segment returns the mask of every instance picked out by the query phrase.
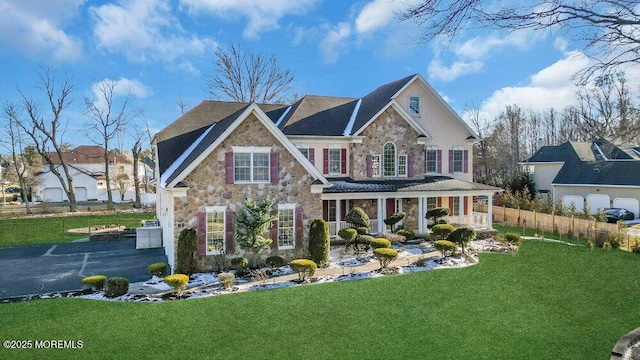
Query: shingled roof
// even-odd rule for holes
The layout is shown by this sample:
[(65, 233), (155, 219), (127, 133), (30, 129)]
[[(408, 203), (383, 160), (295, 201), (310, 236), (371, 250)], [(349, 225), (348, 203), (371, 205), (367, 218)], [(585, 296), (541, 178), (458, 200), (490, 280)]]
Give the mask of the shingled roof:
[(323, 189), (323, 193), (347, 193), (370, 192), (431, 192), (448, 191), (501, 191), (502, 189), (488, 185), (460, 180), (445, 176), (427, 176), (422, 179), (378, 180), (362, 180), (356, 181), (349, 178), (331, 178), (327, 179), (333, 186)]
[[(104, 157), (104, 147), (95, 145), (82, 145), (68, 151), (62, 152), (62, 156), (67, 164), (103, 164), (104, 162), (103, 155)], [(109, 156), (109, 160), (111, 163), (130, 164), (130, 160), (124, 156), (113, 151), (110, 151)], [(53, 163), (54, 164), (61, 164), (60, 159), (57, 152), (48, 152), (49, 156)], [(48, 164), (44, 158), (42, 160), (43, 164)]]

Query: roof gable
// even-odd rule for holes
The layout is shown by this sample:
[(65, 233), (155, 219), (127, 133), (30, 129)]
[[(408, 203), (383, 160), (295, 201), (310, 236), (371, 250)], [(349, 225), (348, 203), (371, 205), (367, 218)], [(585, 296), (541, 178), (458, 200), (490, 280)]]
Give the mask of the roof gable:
[[(62, 152), (62, 156), (67, 164), (104, 164), (104, 147), (96, 145), (81, 145), (71, 150)], [(111, 163), (131, 164), (131, 161), (124, 156), (111, 150), (108, 156)], [(57, 152), (49, 152), (48, 154), (53, 164), (61, 164), (60, 159)], [(42, 163), (47, 165), (47, 160), (43, 158)]]
[(314, 178), (320, 180), (323, 184), (328, 184), (327, 180), (318, 171), (300, 152), (275, 125), (273, 120), (265, 114), (257, 104), (251, 104), (237, 116), (228, 117), (211, 125), (201, 132), (198, 138), (180, 154), (174, 162), (163, 172), (161, 172), (160, 184), (164, 187), (172, 187), (176, 185), (181, 181), (203, 161), (208, 156), (212, 153), (214, 149), (248, 118), (252, 113), (265, 127), (305, 168)]

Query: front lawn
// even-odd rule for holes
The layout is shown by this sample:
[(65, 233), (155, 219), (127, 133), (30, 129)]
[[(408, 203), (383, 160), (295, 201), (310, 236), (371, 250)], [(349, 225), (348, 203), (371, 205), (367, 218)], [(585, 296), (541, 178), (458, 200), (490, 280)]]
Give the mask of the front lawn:
[(126, 213), (107, 214), (97, 214), (49, 217), (35, 216), (16, 219), (0, 219), (0, 246), (10, 246), (47, 243), (67, 242), (82, 238), (88, 237), (88, 234), (77, 234), (68, 232), (71, 229), (86, 228), (103, 225), (119, 225), (132, 228), (140, 227), (140, 220), (153, 219), (156, 213), (144, 212)]
[(606, 359), (619, 337), (640, 325), (640, 293), (636, 281), (640, 268), (640, 255), (615, 250), (589, 249), (555, 243), (526, 241), (516, 255), (480, 254), (480, 264), (466, 268), (438, 270), (363, 280), (294, 287), (265, 291), (258, 291), (181, 301), (154, 303), (105, 302), (79, 299), (42, 300), (0, 305), (0, 338), (20, 340), (83, 340), (83, 349), (8, 349), (0, 349), (0, 356), (10, 358), (122, 358), (307, 359)]

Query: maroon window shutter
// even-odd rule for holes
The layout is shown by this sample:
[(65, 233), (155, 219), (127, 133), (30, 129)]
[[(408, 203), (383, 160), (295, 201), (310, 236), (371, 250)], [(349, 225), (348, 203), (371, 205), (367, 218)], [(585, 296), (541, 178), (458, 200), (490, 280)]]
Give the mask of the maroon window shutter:
[(367, 177), (372, 177), (373, 173), (373, 155), (367, 155), (366, 160), (366, 164), (367, 168), (366, 171)]
[(449, 202), (448, 206), (450, 211), (450, 215), (453, 215), (454, 209), (454, 197), (449, 197)]
[(225, 155), (225, 175), (226, 183), (229, 184), (233, 184), (234, 182), (234, 159), (233, 152), (226, 152)]
[(464, 173), (468, 173), (468, 150), (464, 150), (463, 153), (463, 171)]
[(329, 150), (330, 149), (326, 148), (324, 149), (323, 150), (323, 174), (328, 174), (329, 172)]
[(454, 167), (454, 150), (449, 150), (449, 173), (453, 173)]
[(309, 156), (308, 160), (315, 166), (315, 153), (314, 148), (309, 148), (308, 151), (308, 156)]
[(206, 255), (206, 213), (203, 209), (198, 212), (197, 235), (197, 251), (198, 255)]
[(437, 207), (442, 207), (442, 199), (441, 197), (437, 197)]
[(341, 172), (342, 174), (346, 174), (347, 172), (347, 149), (343, 148), (342, 150), (341, 148)]
[(273, 184), (277, 184), (279, 180), (279, 154), (277, 153), (270, 153), (270, 183)]
[(464, 209), (463, 212), (464, 215), (469, 215), (468, 197), (469, 196), (464, 196), (463, 199), (464, 203), (463, 208)]
[(278, 250), (278, 210), (273, 208), (270, 215), (275, 216), (275, 220), (273, 221), (272, 226), (269, 231), (270, 235), (270, 237), (272, 241), (270, 245), (271, 250)]
[(225, 254), (235, 254), (234, 228), (234, 224), (235, 214), (231, 209), (227, 209), (225, 216)]
[(304, 213), (302, 207), (296, 207), (295, 212), (295, 220), (294, 218), (295, 224), (295, 249), (299, 249), (303, 248), (303, 236), (304, 238), (303, 229), (304, 231), (303, 223), (303, 219)]
[(414, 175), (413, 158), (413, 154), (408, 154), (407, 157), (407, 176), (409, 177), (413, 177)]
[(441, 174), (442, 172), (442, 150), (437, 150), (437, 164), (436, 162), (437, 168), (437, 173)]

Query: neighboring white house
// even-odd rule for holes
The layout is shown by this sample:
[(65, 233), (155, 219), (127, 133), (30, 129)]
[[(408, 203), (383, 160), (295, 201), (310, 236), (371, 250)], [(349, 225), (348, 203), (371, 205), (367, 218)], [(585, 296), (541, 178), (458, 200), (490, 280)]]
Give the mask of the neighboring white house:
[[(108, 200), (103, 156), (104, 148), (99, 146), (79, 146), (62, 154), (73, 175), (77, 201), (104, 201)], [(135, 193), (133, 177), (133, 164), (128, 158), (112, 151), (109, 156), (112, 197), (114, 202), (131, 201), (135, 199)], [(37, 175), (40, 180), (38, 186), (34, 187), (33, 192), (34, 200), (52, 202), (69, 201), (57, 177), (51, 172), (47, 163), (43, 161), (43, 171)], [(138, 172), (141, 182), (148, 173), (146, 164), (140, 163)], [(155, 203), (155, 194), (147, 194), (143, 192), (142, 197), (143, 203)], [(57, 167), (61, 167), (59, 158), (56, 153), (50, 153), (51, 158)], [(63, 173), (61, 168), (59, 172)]]
[(543, 146), (530, 158), (521, 163), (523, 167), (531, 172), (539, 194), (551, 193), (554, 200), (561, 199), (565, 205), (574, 204), (579, 212), (586, 204), (593, 214), (599, 209), (614, 207), (626, 209), (634, 213), (637, 219), (640, 212), (640, 148), (636, 145), (618, 145), (601, 138), (590, 142), (577, 142), (569, 141), (557, 146)]

